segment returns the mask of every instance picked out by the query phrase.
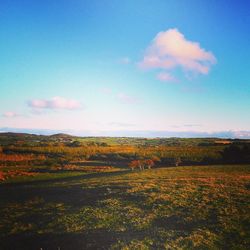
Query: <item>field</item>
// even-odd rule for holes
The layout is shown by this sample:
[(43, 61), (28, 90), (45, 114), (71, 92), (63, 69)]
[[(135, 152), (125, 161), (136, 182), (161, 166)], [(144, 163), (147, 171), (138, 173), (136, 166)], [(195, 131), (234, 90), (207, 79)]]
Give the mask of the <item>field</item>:
[(14, 176), (3, 181), (0, 185), (0, 195), (1, 199), (0, 208), (0, 249), (54, 249), (58, 250), (75, 249), (215, 249), (250, 249), (250, 165), (227, 165), (162, 167), (141, 171), (137, 170), (131, 171), (126, 166), (98, 169), (89, 167), (89, 171), (71, 170), (66, 170), (42, 172), (36, 175), (29, 175)]

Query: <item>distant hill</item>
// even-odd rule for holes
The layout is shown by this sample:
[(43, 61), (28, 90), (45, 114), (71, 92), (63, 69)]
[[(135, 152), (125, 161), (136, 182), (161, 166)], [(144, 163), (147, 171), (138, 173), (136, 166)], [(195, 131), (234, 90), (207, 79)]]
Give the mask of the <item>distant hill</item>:
[(38, 136), (36, 134), (22, 133), (8, 132), (2, 132), (1, 134), (0, 132), (0, 136), (8, 136), (12, 137), (10, 136), (14, 137), (21, 136), (19, 137), (24, 136)]
[(214, 137), (208, 138), (182, 138), (178, 137), (162, 138), (156, 138), (122, 137), (83, 137), (73, 136), (69, 134), (62, 133), (58, 133), (51, 135), (41, 135), (25, 133), (3, 132), (0, 135), (0, 146), (9, 145), (26, 145), (34, 146), (47, 145), (51, 143), (65, 143), (65, 145), (71, 145), (72, 142), (75, 145), (130, 145), (147, 147), (149, 146), (153, 147), (164, 146), (182, 146), (186, 147), (191, 146), (198, 146), (202, 147), (213, 146), (224, 146), (229, 145), (233, 143), (250, 143), (250, 140), (244, 139), (222, 139)]
[(55, 138), (74, 138), (74, 136), (68, 134), (62, 133), (56, 133), (58, 134), (54, 134), (48, 137)]
[(40, 135), (35, 134), (23, 133), (7, 132), (0, 132), (0, 137), (16, 138), (20, 139), (25, 138), (29, 138), (40, 137)]

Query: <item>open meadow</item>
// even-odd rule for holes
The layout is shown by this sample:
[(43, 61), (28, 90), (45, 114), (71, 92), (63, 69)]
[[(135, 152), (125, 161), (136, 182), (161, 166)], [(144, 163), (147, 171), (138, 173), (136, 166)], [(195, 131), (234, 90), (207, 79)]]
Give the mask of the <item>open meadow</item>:
[(60, 177), (56, 174), (52, 173), (44, 179), (33, 176), (23, 178), (7, 183), (3, 182), (0, 186), (1, 205), (0, 210), (1, 215), (0, 230), (1, 235), (0, 244), (0, 249), (135, 249), (248, 249), (250, 242), (250, 203), (250, 165), (232, 165), (222, 166), (216, 166), (174, 167), (137, 171), (122, 169), (115, 171), (82, 174), (78, 172), (74, 175), (70, 172)]
[(150, 249), (248, 249), (250, 244), (250, 153), (249, 140), (225, 140), (213, 138), (197, 139), (165, 138), (148, 139), (144, 138), (112, 138), (74, 137), (63, 134), (48, 136), (41, 136), (26, 134), (2, 133), (0, 139), (0, 249), (7, 250), (23, 249), (32, 250), (121, 249), (125, 250)]

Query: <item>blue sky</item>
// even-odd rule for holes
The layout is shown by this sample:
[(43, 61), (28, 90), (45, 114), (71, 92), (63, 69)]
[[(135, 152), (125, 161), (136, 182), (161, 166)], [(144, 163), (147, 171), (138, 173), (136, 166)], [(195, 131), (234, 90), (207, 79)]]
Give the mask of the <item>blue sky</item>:
[(249, 77), (250, 55), (250, 1), (244, 1), (156, 1), (139, 0), (117, 1), (56, 0), (30, 1), (5, 0), (0, 2), (0, 128), (6, 128), (84, 131), (94, 134), (105, 134), (109, 131), (129, 131), (128, 135), (133, 135), (133, 131), (179, 131), (207, 132), (230, 131), (250, 131), (250, 81)]

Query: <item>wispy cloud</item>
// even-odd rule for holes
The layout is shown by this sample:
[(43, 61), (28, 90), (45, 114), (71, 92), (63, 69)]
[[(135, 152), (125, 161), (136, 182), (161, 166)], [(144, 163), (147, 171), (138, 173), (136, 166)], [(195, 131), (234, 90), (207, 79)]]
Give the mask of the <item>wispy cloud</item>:
[(108, 94), (107, 95), (112, 93), (112, 89), (107, 87), (104, 87), (100, 89), (100, 92), (104, 94)]
[(133, 104), (139, 103), (140, 100), (137, 98), (133, 96), (128, 95), (124, 93), (119, 93), (117, 96), (118, 100), (122, 102), (122, 103)]
[(15, 112), (9, 111), (4, 113), (3, 114), (2, 116), (6, 118), (11, 118), (21, 116)]
[(82, 107), (81, 103), (79, 101), (72, 99), (68, 99), (61, 97), (57, 97), (59, 96), (48, 99), (35, 99), (28, 101), (28, 106), (32, 108), (39, 109), (57, 109), (72, 110), (81, 109)]
[(172, 128), (175, 128), (184, 129), (188, 128), (203, 127), (203, 125), (199, 124), (177, 124), (179, 125), (176, 124), (174, 125), (169, 126)]
[(47, 113), (48, 111), (49, 110), (34, 108), (32, 108), (30, 112), (32, 115), (43, 115)]
[(185, 124), (182, 126), (187, 127), (202, 127), (202, 125), (200, 124)]
[(161, 72), (157, 74), (157, 79), (164, 82), (169, 82), (178, 83), (178, 81), (174, 76), (167, 72)]
[(140, 99), (136, 97), (123, 92), (117, 92), (109, 88), (102, 88), (101, 87), (100, 92), (106, 95), (110, 98), (114, 98), (120, 102), (122, 103), (129, 104), (135, 104), (140, 102), (141, 101)]
[[(140, 67), (144, 69), (157, 69), (166, 70), (168, 73), (172, 70), (179, 67), (184, 71), (192, 72), (199, 74), (208, 74), (212, 64), (216, 64), (216, 59), (212, 52), (206, 51), (205, 49), (201, 48), (199, 43), (187, 40), (184, 35), (175, 28), (158, 33), (154, 39), (152, 43), (147, 49), (144, 55), (143, 59), (139, 64)], [(159, 80), (166, 80), (167, 77), (158, 77)], [(168, 76), (169, 80), (170, 80), (170, 75)]]

